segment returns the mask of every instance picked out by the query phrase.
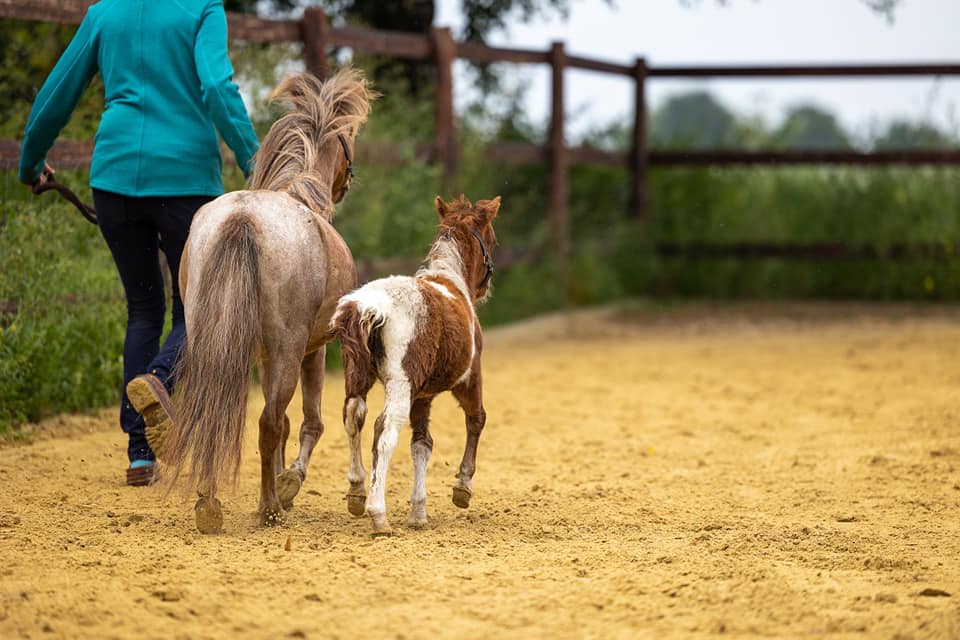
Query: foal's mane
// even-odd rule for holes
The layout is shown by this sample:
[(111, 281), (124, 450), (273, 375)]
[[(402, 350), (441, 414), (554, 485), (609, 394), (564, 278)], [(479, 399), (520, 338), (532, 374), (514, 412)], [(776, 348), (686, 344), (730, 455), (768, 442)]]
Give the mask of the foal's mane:
[(361, 71), (347, 66), (323, 82), (308, 72), (287, 78), (271, 94), (270, 100), (288, 105), (289, 110), (275, 122), (265, 137), (254, 159), (255, 166), (250, 181), (250, 188), (287, 192), (313, 210), (327, 217), (332, 213), (331, 190), (335, 168), (320, 165), (320, 151), (326, 144), (339, 144), (337, 136), (342, 135), (352, 142), (369, 115), (371, 102), (376, 96)]
[[(463, 256), (458, 252), (450, 253), (448, 243), (456, 244), (452, 239), (453, 226), (448, 223), (441, 221), (437, 228), (436, 235), (423, 264), (417, 273), (424, 273), (436, 268), (439, 262), (446, 264), (447, 268), (461, 273), (463, 269)], [(449, 211), (457, 213), (471, 211), (472, 205), (462, 193), (457, 199), (445, 204)]]

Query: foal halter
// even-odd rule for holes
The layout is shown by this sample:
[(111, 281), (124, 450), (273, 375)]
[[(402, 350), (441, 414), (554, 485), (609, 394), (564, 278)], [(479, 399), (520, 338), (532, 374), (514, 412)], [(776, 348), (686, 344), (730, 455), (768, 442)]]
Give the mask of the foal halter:
[(343, 151), (347, 161), (346, 176), (346, 180), (344, 186), (344, 191), (349, 191), (352, 180), (354, 176), (353, 163), (351, 155), (345, 138), (342, 134), (338, 134), (338, 138), (343, 149)]
[(479, 232), (475, 229), (470, 229), (471, 233), (475, 236), (479, 243), (484, 260), (484, 264), (486, 268), (486, 274), (478, 286), (478, 291), (482, 290), (487, 284), (493, 275), (494, 269), (494, 265), (486, 246)]

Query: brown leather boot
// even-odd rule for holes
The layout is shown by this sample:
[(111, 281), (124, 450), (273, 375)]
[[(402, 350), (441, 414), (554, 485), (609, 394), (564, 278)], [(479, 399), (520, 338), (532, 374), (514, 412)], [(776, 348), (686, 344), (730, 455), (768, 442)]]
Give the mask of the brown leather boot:
[(174, 413), (170, 398), (164, 385), (155, 375), (148, 373), (137, 376), (129, 382), (126, 389), (128, 397), (131, 403), (144, 418), (145, 425), (145, 435), (148, 443), (158, 459), (164, 460), (164, 447), (166, 439), (173, 426)]

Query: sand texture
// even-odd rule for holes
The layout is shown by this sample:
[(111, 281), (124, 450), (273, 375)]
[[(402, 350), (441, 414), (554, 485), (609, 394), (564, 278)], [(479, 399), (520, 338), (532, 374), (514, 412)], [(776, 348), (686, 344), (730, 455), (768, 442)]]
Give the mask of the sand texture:
[[(895, 306), (813, 305), (682, 306), (673, 309), (619, 308), (552, 316), (489, 332), (483, 364), (488, 425), (481, 439), (471, 508), (462, 511), (451, 503), (451, 489), (464, 442), (463, 417), (449, 394), (435, 401), (431, 431), (436, 442), (428, 473), (427, 529), (405, 527), (412, 473), (406, 428), (391, 467), (386, 503), (395, 536), (373, 539), (368, 520), (346, 513), (347, 444), (340, 420), (343, 386), (339, 373), (328, 374), (323, 406), (326, 430), (286, 526), (264, 529), (255, 524), (259, 471), (255, 431), (262, 395), (251, 392), (246, 453), (237, 492), (223, 494), (224, 534), (206, 537), (194, 531), (193, 497), (124, 487), (125, 447), (112, 410), (89, 416), (64, 416), (32, 428), (26, 442), (6, 443), (0, 450), (0, 638), (626, 638), (701, 637), (960, 638), (960, 310)], [(364, 433), (365, 462), (369, 470), (373, 419), (383, 403), (377, 387)], [(288, 412), (296, 431), (301, 416), (298, 396)]]

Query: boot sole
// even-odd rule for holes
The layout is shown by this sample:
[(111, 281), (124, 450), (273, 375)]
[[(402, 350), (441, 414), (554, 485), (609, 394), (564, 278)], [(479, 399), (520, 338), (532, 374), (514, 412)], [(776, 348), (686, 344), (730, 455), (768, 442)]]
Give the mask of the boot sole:
[(134, 408), (143, 416), (145, 424), (145, 434), (147, 441), (155, 455), (161, 460), (165, 459), (164, 453), (166, 440), (172, 427), (173, 421), (173, 408), (165, 388), (159, 379), (152, 376), (139, 376), (127, 383), (127, 395)]

